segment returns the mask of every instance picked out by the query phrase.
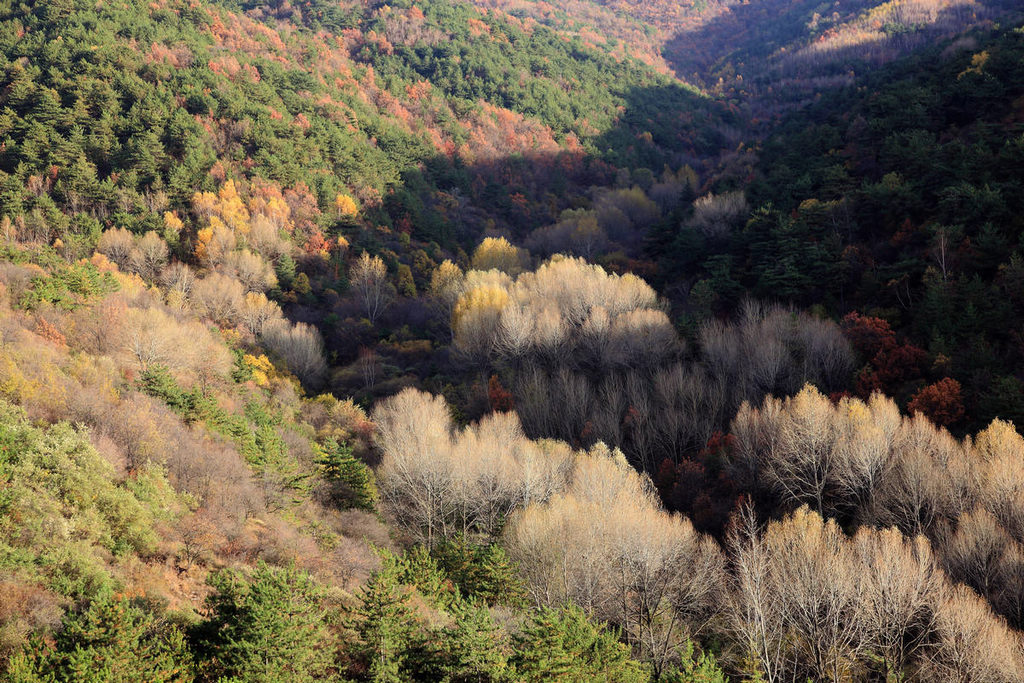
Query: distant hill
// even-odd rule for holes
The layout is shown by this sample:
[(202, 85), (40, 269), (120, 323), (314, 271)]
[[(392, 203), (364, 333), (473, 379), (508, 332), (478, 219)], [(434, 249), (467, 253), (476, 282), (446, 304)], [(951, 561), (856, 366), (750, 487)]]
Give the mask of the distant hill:
[[(913, 50), (956, 35), (971, 28), (989, 26), (1017, 9), (1014, 3), (1003, 0), (840, 0), (830, 3), (808, 0), (785, 2), (778, 0), (698, 0), (694, 2), (673, 2), (626, 0), (592, 0), (587, 3), (559, 3), (557, 12), (543, 2), (488, 0), (488, 4), (512, 11), (572, 18), (560, 20), (578, 22), (632, 44), (640, 54), (658, 54), (679, 78), (725, 97), (754, 103), (757, 115), (775, 112), (779, 105), (792, 106), (820, 89), (850, 83), (856, 75)], [(645, 31), (628, 30), (637, 21)]]

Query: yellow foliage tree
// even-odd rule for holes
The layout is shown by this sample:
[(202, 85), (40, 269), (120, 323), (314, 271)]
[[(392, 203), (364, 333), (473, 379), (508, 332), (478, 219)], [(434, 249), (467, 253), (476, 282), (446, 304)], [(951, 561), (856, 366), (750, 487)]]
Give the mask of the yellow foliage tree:
[(184, 225), (180, 218), (175, 213), (168, 211), (163, 214), (164, 224), (168, 231), (175, 233), (179, 232), (183, 229)]
[(218, 211), (223, 221), (234, 231), (243, 235), (249, 233), (249, 213), (244, 203), (238, 194), (234, 181), (229, 179), (221, 187), (218, 193), (219, 206)]
[(349, 195), (340, 193), (336, 196), (335, 205), (339, 218), (350, 218), (356, 216), (358, 212), (358, 207), (354, 199)]
[(217, 207), (217, 196), (210, 192), (196, 192), (192, 198), (192, 206), (194, 211), (202, 218), (208, 218), (213, 215)]
[(236, 246), (236, 241), (233, 231), (216, 216), (211, 216), (209, 226), (198, 231), (195, 249), (195, 254), (198, 260), (207, 265), (214, 265), (221, 262)]
[(452, 315), (452, 327), (456, 343), (460, 350), (473, 356), (485, 356), (492, 350), (503, 310), (509, 301), (508, 292), (500, 287), (492, 286), (481, 286), (472, 289), (461, 295), (455, 305)]
[(487, 270), (496, 269), (514, 276), (522, 272), (524, 261), (528, 255), (525, 251), (513, 245), (504, 237), (494, 238), (489, 237), (483, 240), (474, 252), (472, 259), (472, 267), (477, 270)]

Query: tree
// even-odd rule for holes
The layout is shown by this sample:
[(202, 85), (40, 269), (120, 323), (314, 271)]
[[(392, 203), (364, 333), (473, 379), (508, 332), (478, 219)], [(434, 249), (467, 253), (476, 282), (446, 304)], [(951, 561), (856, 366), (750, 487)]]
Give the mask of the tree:
[(785, 502), (807, 505), (824, 514), (849, 513), (869, 499), (893, 455), (892, 445), (901, 422), (899, 413), (892, 401), (875, 393), (867, 404), (857, 399), (843, 398), (837, 406), (808, 384), (796, 396), (783, 400), (768, 397), (759, 410), (744, 403), (732, 424), (732, 433), (735, 439), (732, 455), (738, 476), (752, 489), (766, 485)]
[(399, 264), (397, 275), (397, 290), (400, 295), (411, 298), (416, 296), (416, 289), (411, 268), (405, 264)]
[(502, 642), (499, 630), (486, 606), (461, 601), (452, 608), (452, 615), (455, 619), (454, 625), (445, 631), (447, 662), (446, 668), (453, 683), (495, 683), (508, 680), (509, 674), (508, 654), (506, 650), (506, 644)]
[(350, 219), (354, 217), (358, 214), (358, 207), (354, 199), (347, 194), (339, 193), (335, 199), (334, 205), (338, 218), (345, 219)]
[(491, 375), (488, 384), (488, 399), (492, 410), (501, 411), (509, 411), (514, 409), (514, 396), (504, 388), (496, 375)]
[(911, 399), (907, 406), (907, 410), (912, 413), (921, 412), (936, 424), (947, 427), (956, 423), (965, 415), (961, 397), (961, 384), (955, 380), (947, 377), (932, 384), (921, 388)]
[(703, 627), (718, 609), (720, 587), (724, 579), (724, 561), (714, 542), (696, 533), (689, 521), (663, 512), (648, 480), (627, 464), (622, 454), (597, 443), (590, 453), (577, 455), (568, 485), (544, 502), (530, 505), (516, 514), (506, 532), (506, 545), (522, 569), (532, 597), (548, 607), (574, 603), (589, 613), (622, 626), (626, 638), (644, 660), (652, 664), (657, 675), (676, 657), (687, 636)]
[(245, 291), (243, 286), (237, 279), (220, 272), (214, 272), (195, 282), (192, 288), (191, 301), (196, 312), (221, 325), (230, 326), (237, 323), (239, 312), (242, 307)]
[(277, 286), (278, 282), (273, 267), (258, 255), (248, 250), (233, 251), (225, 258), (225, 267), (234, 274), (237, 279), (241, 282), (247, 292), (264, 292)]
[(450, 320), (452, 312), (458, 299), (462, 292), (464, 277), (462, 270), (450, 260), (445, 260), (431, 273), (430, 294), (446, 307)]
[(777, 683), (784, 680), (789, 645), (786, 641), (783, 606), (772, 580), (772, 558), (765, 543), (752, 506), (748, 504), (742, 508), (735, 518), (728, 539), (733, 575), (733, 590), (729, 595), (728, 608), (729, 626), (741, 649), (743, 656), (742, 673), (751, 679)]
[(444, 536), (450, 523), (451, 490), (454, 484), (451, 467), (452, 450), (450, 418), (443, 398), (430, 396), (408, 389), (376, 405), (372, 418), (377, 426), (376, 441), (383, 454), (378, 471), (382, 505), (404, 526), (422, 536), (430, 548), (436, 539)]
[(513, 277), (521, 273), (528, 255), (521, 249), (513, 245), (503, 237), (495, 238), (489, 237), (484, 239), (474, 252), (472, 258), (472, 269), (484, 271), (495, 269), (504, 272)]
[(94, 600), (80, 612), (71, 612), (66, 615), (52, 647), (37, 643), (11, 661), (7, 679), (13, 683), (42, 683), (46, 681), (74, 681), (84, 683), (188, 683), (194, 676), (191, 654), (184, 636), (177, 626), (153, 614), (144, 601), (133, 601), (124, 596), (107, 594)]
[(936, 610), (936, 626), (938, 646), (926, 663), (922, 675), (932, 680), (947, 680), (968, 683), (994, 682), (999, 683), (1021, 680), (1024, 672), (1018, 637), (1004, 622), (993, 615), (988, 605), (966, 586), (958, 585), (944, 590)]
[(852, 676), (867, 645), (864, 626), (862, 571), (844, 534), (833, 520), (826, 521), (805, 506), (782, 520), (770, 523), (762, 536), (755, 531), (750, 515), (733, 537), (732, 546), (738, 553), (736, 558), (739, 595), (733, 606), (732, 621), (758, 670), (770, 681), (810, 676), (817, 680), (843, 680)]
[(738, 191), (717, 195), (710, 193), (699, 198), (693, 204), (693, 214), (687, 226), (697, 230), (707, 238), (718, 240), (726, 240), (734, 228), (745, 220), (750, 210), (742, 191)]
[(526, 601), (525, 590), (517, 568), (501, 545), (472, 543), (465, 535), (459, 534), (436, 545), (431, 553), (444, 573), (459, 589), (461, 594), (470, 600), (481, 600), (490, 605), (500, 604), (515, 607), (523, 606)]
[(131, 263), (134, 270), (142, 277), (151, 282), (168, 263), (169, 252), (166, 242), (154, 231), (148, 231), (137, 243), (131, 254)]
[(369, 511), (373, 511), (376, 505), (377, 495), (373, 472), (366, 464), (355, 458), (352, 448), (347, 444), (340, 444), (332, 439), (327, 439), (317, 450), (316, 462), (319, 466), (322, 474), (328, 481), (342, 485), (344, 489), (343, 496), (352, 507)]
[(130, 232), (123, 228), (111, 228), (102, 234), (97, 244), (97, 251), (105, 255), (123, 271), (128, 271), (132, 264), (132, 253), (135, 247), (134, 238)]
[(371, 323), (375, 323), (380, 314), (385, 310), (393, 297), (394, 289), (387, 279), (387, 269), (382, 259), (378, 256), (371, 257), (368, 252), (363, 252), (357, 261), (352, 265), (350, 273), (350, 282)]
[(542, 608), (535, 613), (521, 631), (514, 636), (514, 654), (512, 661), (521, 680), (527, 683), (538, 683), (555, 680), (571, 683), (641, 683), (649, 680), (649, 672), (639, 663), (630, 658), (629, 648), (618, 640), (615, 633), (607, 631), (605, 625), (591, 622), (581, 608), (571, 605), (561, 609)]
[(368, 666), (368, 679), (374, 683), (394, 683), (407, 680), (403, 670), (411, 646), (416, 625), (416, 618), (409, 604), (409, 589), (400, 583), (398, 564), (386, 562), (380, 570), (371, 575), (362, 588), (359, 597), (360, 602), (353, 612), (353, 627), (360, 638), (362, 655)]
[(326, 679), (330, 670), (330, 644), (320, 604), (321, 591), (309, 576), (293, 568), (276, 568), (260, 563), (248, 576), (236, 570), (223, 570), (212, 575), (209, 582), (214, 591), (207, 600), (209, 617), (198, 629), (199, 651), (206, 656), (200, 667), (210, 678), (227, 677), (246, 683), (297, 683)]
[(667, 683), (729, 683), (726, 675), (718, 665), (714, 655), (705, 651), (694, 657), (694, 644), (688, 640), (680, 655), (681, 665), (663, 674), (658, 680)]
[(943, 577), (932, 556), (930, 544), (924, 537), (905, 538), (897, 529), (874, 530), (861, 528), (854, 539), (855, 552), (863, 569), (864, 590), (861, 608), (864, 626), (872, 649), (881, 657), (887, 681), (896, 679), (926, 652), (934, 635), (936, 598), (943, 590)]
[(271, 319), (263, 328), (261, 340), (268, 350), (283, 360), (287, 367), (304, 383), (315, 386), (322, 382), (326, 371), (322, 339), (318, 330), (310, 325), (303, 323), (291, 324), (283, 319)]
[(239, 320), (255, 337), (262, 337), (269, 324), (279, 321), (282, 317), (280, 308), (277, 303), (268, 299), (266, 295), (261, 292), (250, 292), (245, 293), (239, 312)]

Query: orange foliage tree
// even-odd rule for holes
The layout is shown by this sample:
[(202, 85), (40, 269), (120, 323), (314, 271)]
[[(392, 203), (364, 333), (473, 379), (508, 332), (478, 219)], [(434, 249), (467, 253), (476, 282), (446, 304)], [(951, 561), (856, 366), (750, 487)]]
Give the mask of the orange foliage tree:
[(957, 422), (964, 416), (964, 408), (962, 402), (960, 383), (954, 379), (946, 377), (930, 385), (924, 387), (914, 394), (907, 407), (911, 413), (921, 412), (933, 422), (944, 426), (948, 426)]

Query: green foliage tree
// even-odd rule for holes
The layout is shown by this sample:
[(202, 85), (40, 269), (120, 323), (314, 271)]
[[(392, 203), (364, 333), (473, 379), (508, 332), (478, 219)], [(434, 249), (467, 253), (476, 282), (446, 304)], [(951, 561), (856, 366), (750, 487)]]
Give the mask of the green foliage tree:
[(358, 649), (366, 665), (366, 679), (375, 683), (397, 683), (409, 680), (406, 667), (413, 644), (416, 626), (415, 614), (410, 604), (410, 589), (401, 582), (399, 565), (385, 561), (382, 569), (374, 573), (363, 586), (359, 598), (360, 602), (353, 612), (353, 628), (361, 640)]
[(702, 652), (694, 658), (694, 644), (688, 640), (680, 655), (681, 661), (679, 667), (663, 673), (660, 680), (666, 683), (727, 683), (728, 679), (718, 664), (714, 655), (709, 652)]
[(329, 482), (336, 485), (341, 489), (334, 498), (339, 502), (355, 508), (371, 511), (376, 507), (377, 495), (373, 472), (366, 464), (356, 458), (351, 447), (347, 444), (340, 444), (332, 439), (328, 439), (323, 444), (316, 447), (316, 463), (320, 468), (322, 476)]
[(405, 264), (399, 264), (397, 272), (397, 290), (400, 295), (407, 297), (415, 297), (417, 293), (411, 267)]
[(11, 683), (35, 683), (71, 681), (78, 683), (186, 683), (194, 678), (192, 658), (183, 633), (177, 626), (153, 614), (143, 602), (131, 600), (124, 596), (106, 594), (93, 601), (80, 612), (70, 612), (65, 618), (52, 647), (48, 647), (38, 640), (10, 662), (7, 680)]
[(444, 636), (449, 680), (453, 683), (496, 683), (509, 680), (510, 674), (507, 649), (500, 637), (499, 631), (485, 605), (459, 603), (453, 609), (454, 625), (445, 630)]
[(499, 604), (514, 607), (523, 607), (526, 602), (525, 588), (513, 562), (499, 545), (472, 543), (462, 534), (435, 544), (431, 552), (439, 567), (461, 591), (462, 595), (471, 600), (483, 600), (489, 605)]
[(649, 680), (650, 672), (641, 664), (630, 658), (629, 648), (618, 640), (615, 633), (606, 629), (605, 625), (591, 622), (581, 608), (571, 605), (562, 609), (545, 608), (538, 611), (514, 638), (514, 654), (512, 661), (521, 680), (527, 683), (538, 683), (555, 680), (571, 683), (641, 683)]
[(155, 549), (158, 539), (154, 526), (165, 500), (176, 500), (160, 468), (152, 466), (138, 473), (161, 501), (151, 505), (140, 487), (133, 491), (132, 481), (117, 484), (112, 466), (90, 445), (87, 435), (62, 422), (44, 429), (31, 426), (21, 409), (0, 400), (0, 571), (36, 580), (60, 594), (76, 599), (94, 597), (116, 586), (105, 564), (111, 559), (134, 553), (146, 555)]
[(215, 591), (208, 599), (209, 619), (197, 628), (198, 651), (203, 658), (199, 667), (204, 680), (230, 679), (239, 683), (303, 683), (328, 678), (331, 668), (331, 644), (326, 628), (321, 600), (321, 591), (308, 575), (294, 568), (274, 568), (262, 563), (248, 575), (236, 570), (223, 570), (212, 575), (208, 582)]

